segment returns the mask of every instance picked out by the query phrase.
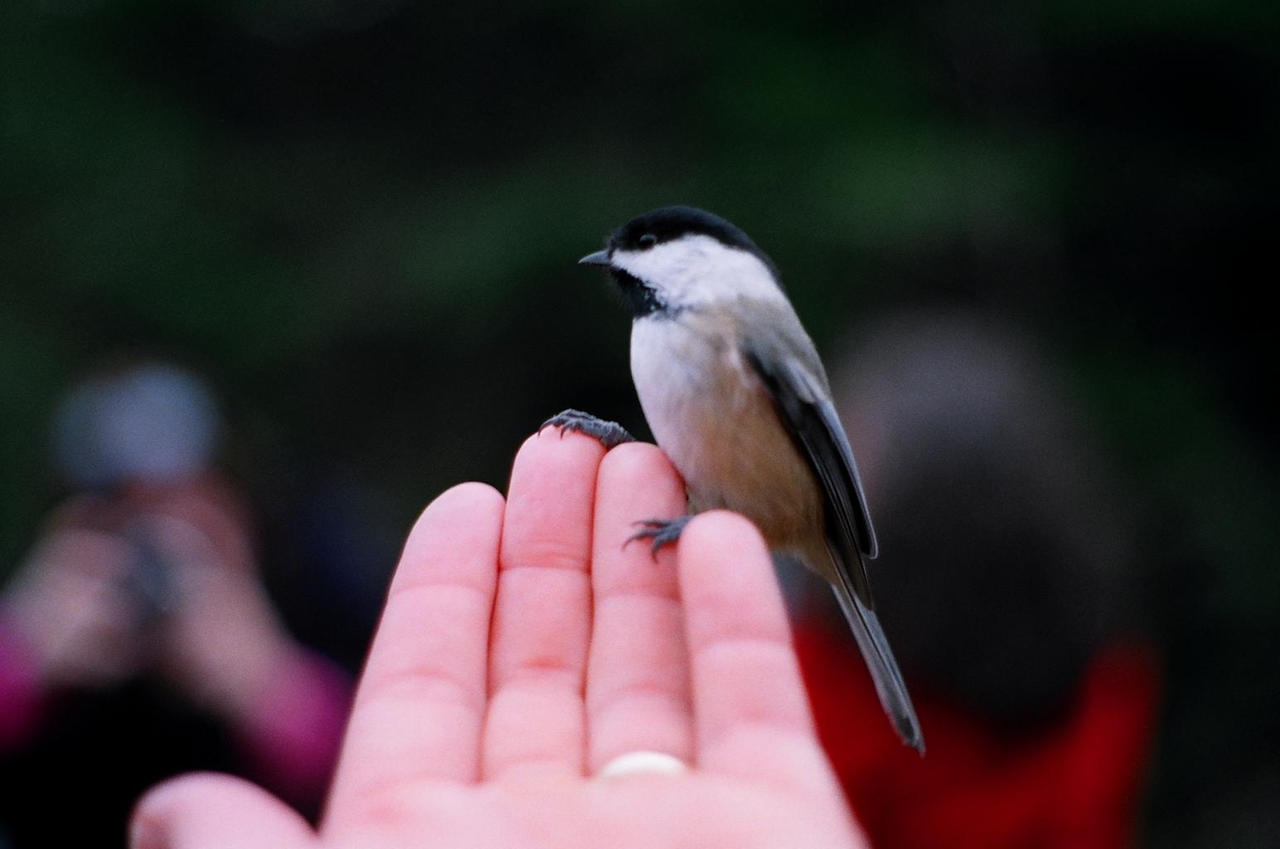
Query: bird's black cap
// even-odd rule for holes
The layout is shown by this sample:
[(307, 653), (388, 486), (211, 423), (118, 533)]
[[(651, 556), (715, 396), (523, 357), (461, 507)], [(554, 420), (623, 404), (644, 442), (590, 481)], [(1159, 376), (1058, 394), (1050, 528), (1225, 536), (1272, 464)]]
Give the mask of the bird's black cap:
[(707, 235), (726, 245), (750, 252), (762, 260), (777, 277), (777, 270), (770, 259), (743, 230), (726, 220), (704, 210), (692, 206), (676, 205), (655, 209), (633, 218), (614, 231), (608, 239), (608, 250), (645, 250), (655, 245), (690, 235)]

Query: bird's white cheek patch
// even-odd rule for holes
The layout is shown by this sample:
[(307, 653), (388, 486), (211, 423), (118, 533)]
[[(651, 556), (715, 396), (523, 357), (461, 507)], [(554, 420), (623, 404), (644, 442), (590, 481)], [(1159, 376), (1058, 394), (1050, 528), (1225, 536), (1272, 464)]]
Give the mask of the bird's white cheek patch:
[(616, 251), (611, 258), (613, 263), (655, 290), (662, 301), (673, 307), (699, 307), (740, 297), (782, 302), (786, 300), (768, 268), (758, 257), (747, 251), (729, 247), (707, 235), (692, 235), (660, 244), (646, 251)]

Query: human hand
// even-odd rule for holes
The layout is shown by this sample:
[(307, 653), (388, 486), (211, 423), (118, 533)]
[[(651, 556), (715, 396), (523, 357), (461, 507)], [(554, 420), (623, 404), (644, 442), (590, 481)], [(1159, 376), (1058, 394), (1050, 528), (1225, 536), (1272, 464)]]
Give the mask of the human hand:
[(251, 721), (260, 703), (261, 693), (270, 686), (272, 677), (288, 668), (296, 647), (285, 631), (251, 563), (238, 562), (221, 549), (204, 531), (187, 521), (155, 513), (145, 524), (151, 543), (164, 559), (172, 589), (170, 603), (157, 631), (156, 670), (187, 697), (236, 724)]
[(125, 540), (107, 532), (56, 524), (35, 547), (24, 566), (7, 589), (1, 605), (3, 615), (31, 655), (35, 674), (41, 688), (106, 686), (133, 675), (143, 661), (143, 648), (136, 629), (141, 611), (136, 597), (128, 588), (127, 581), (134, 551)]
[[(156, 787), (138, 803), (130, 830), (137, 849), (216, 846), (521, 847), (779, 847), (842, 849), (863, 846), (815, 734), (768, 554), (757, 532), (742, 518), (721, 512), (700, 516), (687, 526), (676, 550), (664, 549), (653, 559), (646, 544), (625, 545), (640, 518), (675, 516), (685, 509), (682, 483), (658, 448), (630, 443), (607, 453), (590, 438), (547, 431), (526, 441), (516, 459), (507, 501), (487, 486), (466, 483), (443, 494), (425, 511), (408, 538), (358, 690), (328, 807), (318, 834), (285, 805), (249, 783), (223, 776), (193, 774)], [(637, 749), (666, 752), (691, 765), (682, 773), (593, 777), (603, 765)]]

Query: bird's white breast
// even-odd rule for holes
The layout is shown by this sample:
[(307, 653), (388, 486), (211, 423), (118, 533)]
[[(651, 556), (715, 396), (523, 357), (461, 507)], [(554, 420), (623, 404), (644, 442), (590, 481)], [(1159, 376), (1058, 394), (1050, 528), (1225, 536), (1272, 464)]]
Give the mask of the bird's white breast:
[[(778, 420), (769, 395), (743, 355), (730, 322), (691, 309), (672, 317), (641, 318), (633, 324), (631, 351), (633, 377), (644, 413), (656, 440), (684, 478), (695, 510), (725, 507), (743, 512), (759, 523), (768, 518), (760, 514), (762, 506), (775, 513), (802, 496), (788, 471), (800, 462)], [(768, 506), (775, 501), (780, 505), (776, 511)]]
[(631, 365), (634, 382), (644, 413), (656, 440), (692, 488), (708, 476), (705, 472), (712, 460), (707, 455), (707, 429), (717, 415), (716, 407), (721, 407), (742, 391), (733, 389), (732, 382), (744, 379), (740, 365), (734, 362), (736, 353), (727, 336), (695, 315), (685, 313), (674, 317), (644, 318), (634, 322), (631, 344)]

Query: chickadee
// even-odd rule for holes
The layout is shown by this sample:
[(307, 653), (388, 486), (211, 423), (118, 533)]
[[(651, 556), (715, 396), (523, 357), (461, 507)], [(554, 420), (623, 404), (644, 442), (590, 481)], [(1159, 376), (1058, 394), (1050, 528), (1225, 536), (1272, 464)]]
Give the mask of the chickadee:
[[(630, 354), (632, 375), (645, 416), (657, 441), (685, 480), (691, 512), (726, 507), (753, 520), (777, 558), (797, 559), (830, 582), (872, 676), (880, 701), (904, 742), (923, 753), (923, 738), (909, 695), (873, 607), (865, 561), (877, 556), (877, 545), (854, 458), (834, 406), (825, 372), (815, 349), (783, 291), (775, 265), (743, 231), (723, 219), (696, 208), (673, 205), (631, 219), (608, 237), (606, 249), (584, 256), (579, 263), (607, 268), (619, 287), (634, 318)], [(630, 438), (620, 426), (568, 410), (546, 423), (591, 433), (610, 445)], [(651, 538), (655, 547), (676, 539), (689, 516), (650, 521), (638, 536)]]

